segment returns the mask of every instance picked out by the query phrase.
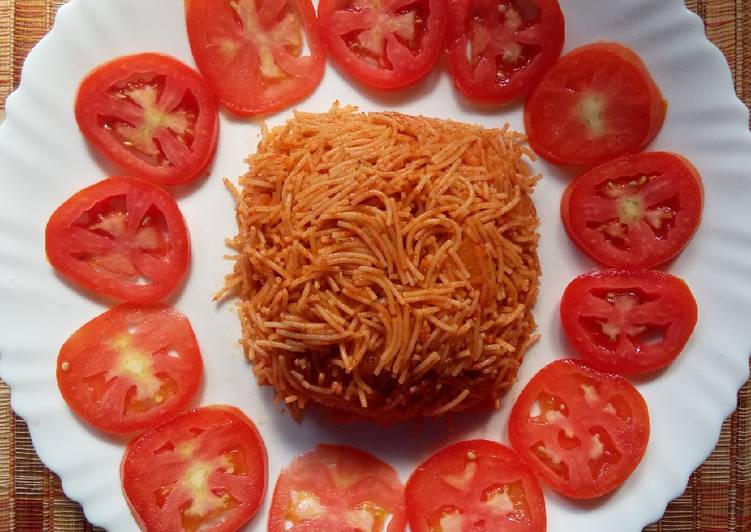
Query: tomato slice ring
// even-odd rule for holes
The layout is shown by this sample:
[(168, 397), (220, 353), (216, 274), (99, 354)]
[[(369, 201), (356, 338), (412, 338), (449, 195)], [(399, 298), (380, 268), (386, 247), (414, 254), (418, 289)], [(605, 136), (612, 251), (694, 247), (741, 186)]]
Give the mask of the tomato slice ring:
[(203, 367), (198, 344), (188, 319), (174, 309), (165, 305), (139, 306), (125, 304), (105, 312), (82, 326), (62, 346), (57, 363), (57, 378), (60, 391), (71, 409), (88, 423), (108, 433), (124, 434), (143, 430), (174, 415), (183, 409), (196, 393), (200, 385)]
[[(190, 45), (195, 61), (219, 100), (233, 113), (248, 116), (272, 113), (302, 100), (316, 88), (323, 75), (325, 63), (325, 47), (320, 36), (314, 8), (309, 0), (266, 0), (260, 3), (253, 0), (190, 0), (186, 5), (186, 21)], [(305, 44), (310, 52), (305, 55)]]
[(209, 88), (200, 74), (172, 57), (155, 53), (143, 53), (118, 58), (101, 65), (88, 74), (79, 87), (75, 108), (76, 118), (81, 132), (97, 149), (123, 171), (159, 184), (177, 184), (192, 180), (204, 173), (213, 158), (218, 138), (218, 121), (217, 104)]
[(265, 493), (267, 477), (267, 455), (263, 442), (254, 424), (238, 409), (230, 406), (214, 405), (188, 411), (154, 427), (128, 444), (121, 466), (121, 478), (125, 497), (139, 525), (150, 532), (161, 532), (209, 530), (216, 532), (233, 532), (239, 529), (257, 513)]
[(638, 374), (658, 370), (670, 364), (680, 353), (691, 335), (697, 320), (697, 306), (689, 288), (681, 279), (662, 272), (650, 270), (623, 271), (608, 270), (583, 275), (573, 280), (566, 289), (561, 300), (561, 318), (566, 335), (582, 357), (599, 370), (625, 374)]
[(440, 55), (447, 23), (447, 0), (320, 0), (318, 8), (319, 21), (323, 30), (322, 35), (334, 60), (348, 75), (364, 85), (380, 90), (394, 90), (404, 88), (421, 80), (433, 69)]
[(628, 154), (639, 152), (649, 144), (661, 129), (667, 110), (667, 104), (643, 62), (633, 51), (617, 43), (595, 43), (578, 48), (561, 58), (530, 93), (525, 104), (525, 126), (530, 145), (540, 155), (555, 164), (592, 166)]
[(309, 532), (333, 530), (347, 532), (366, 531), (400, 532), (405, 529), (406, 521), (403, 485), (394, 469), (371, 455), (354, 448), (343, 446), (320, 445), (294, 459), (281, 473), (275, 488), (268, 526), (268, 532)]
[(451, 445), (439, 451), (416, 469), (407, 483), (407, 504), (411, 530), (415, 532), (454, 531), (469, 531), (545, 532), (546, 528), (546, 512), (543, 492), (533, 471), (521, 456), (511, 449), (496, 442), (485, 440), (471, 440)]
[(531, 89), (554, 64), (560, 55), (564, 40), (564, 18), (557, 0), (455, 0), (449, 3), (450, 13), (447, 37), (447, 50), (452, 75), (457, 88), (469, 98), (489, 103), (503, 104), (522, 96)]
[(164, 298), (176, 288), (185, 276), (190, 255), (190, 244), (186, 226), (176, 202), (166, 191), (149, 182), (129, 177), (112, 177), (83, 189), (64, 202), (51, 216), (45, 231), (45, 246), (47, 257), (54, 268), (65, 277), (97, 294), (124, 301), (148, 303)]
[(513, 447), (525, 457), (540, 479), (562, 495), (577, 499), (588, 499), (600, 497), (618, 488), (640, 463), (647, 446), (650, 430), (647, 406), (641, 394), (624, 378), (618, 375), (602, 373), (581, 362), (570, 360), (558, 360), (541, 369), (526, 385), (513, 407), (509, 422), (509, 438)]
[(561, 201), (561, 214), (564, 225), (569, 235), (579, 248), (596, 261), (609, 267), (633, 269), (650, 268), (663, 264), (677, 256), (691, 240), (701, 221), (703, 202), (703, 187), (698, 171), (682, 156), (666, 152), (648, 152), (618, 159), (599, 166), (577, 177), (568, 186)]

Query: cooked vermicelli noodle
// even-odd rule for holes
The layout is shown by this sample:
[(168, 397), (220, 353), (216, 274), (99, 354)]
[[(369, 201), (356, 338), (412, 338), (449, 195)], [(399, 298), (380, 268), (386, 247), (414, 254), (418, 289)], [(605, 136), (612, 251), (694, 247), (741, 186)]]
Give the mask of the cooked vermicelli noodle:
[(532, 176), (522, 159), (529, 154), (520, 135), (511, 131), (395, 113), (359, 113), (356, 108), (335, 106), (326, 114), (299, 113), (285, 124), (265, 132), (256, 153), (247, 158), (249, 169), (235, 190), (239, 234), (230, 241), (235, 266), (221, 295), (238, 295), (243, 347), (259, 383), (273, 385), (279, 398), (295, 417), (312, 402), (344, 412), (386, 421), (497, 406), (501, 395), (513, 382), (536, 325), (530, 312), (538, 291), (539, 264), (536, 253), (538, 220), (530, 195), (539, 176)]

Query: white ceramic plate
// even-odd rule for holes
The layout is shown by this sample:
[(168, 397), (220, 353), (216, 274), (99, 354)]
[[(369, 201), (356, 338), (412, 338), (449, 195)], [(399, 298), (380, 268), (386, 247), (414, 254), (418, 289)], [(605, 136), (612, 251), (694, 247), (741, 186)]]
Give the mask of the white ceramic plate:
[[(668, 501), (682, 493), (690, 473), (714, 448), (723, 419), (734, 410), (736, 391), (747, 378), (751, 331), (747, 322), (751, 312), (751, 231), (748, 224), (748, 172), (751, 167), (751, 139), (746, 108), (736, 99), (727, 65), (720, 52), (706, 40), (699, 19), (687, 11), (681, 0), (561, 0), (567, 23), (566, 50), (603, 38), (631, 45), (645, 60), (670, 103), (667, 122), (651, 148), (680, 151), (692, 160), (703, 174), (706, 191), (705, 218), (696, 238), (669, 269), (689, 282), (699, 303), (700, 322), (684, 354), (664, 374), (636, 383), (649, 404), (653, 429), (645, 460), (619, 491), (602, 501), (578, 505), (547, 492), (549, 531), (636, 531), (660, 517)], [(7, 118), (0, 132), (0, 374), (12, 387), (13, 408), (28, 421), (35, 447), (44, 463), (61, 476), (66, 494), (81, 503), (89, 520), (114, 532), (136, 528), (120, 490), (118, 469), (125, 442), (104, 437), (83, 425), (69, 412), (55, 384), (55, 360), (60, 345), (76, 328), (105, 309), (105, 305), (59, 279), (44, 259), (43, 229), (52, 210), (81, 187), (104, 178), (112, 169), (90, 150), (77, 130), (72, 105), (79, 80), (95, 65), (119, 55), (143, 51), (163, 51), (193, 64), (183, 26), (182, 0), (75, 0), (61, 9), (55, 27), (29, 55), (19, 88), (7, 101)], [(542, 219), (540, 258), (545, 272), (536, 313), (543, 339), (529, 354), (504, 408), (493, 415), (468, 418), (453, 429), (442, 422), (427, 424), (419, 432), (407, 427), (329, 426), (309, 418), (299, 425), (273, 407), (271, 390), (258, 388), (238, 346), (239, 327), (231, 305), (215, 305), (210, 300), (231, 265), (223, 261), (223, 238), (234, 233), (233, 205), (220, 179), (243, 174), (243, 157), (255, 148), (259, 127), (222, 115), (221, 142), (210, 178), (177, 194), (192, 236), (193, 263), (188, 282), (173, 302), (191, 319), (204, 353), (207, 374), (199, 403), (230, 403), (243, 408), (257, 423), (269, 450), (269, 493), (281, 467), (295, 455), (321, 441), (358, 445), (397, 466), (404, 480), (414, 466), (445, 443), (470, 437), (504, 438), (508, 409), (524, 384), (543, 364), (568, 353), (557, 318), (559, 296), (570, 279), (593, 267), (567, 240), (559, 218), (559, 199), (568, 177), (552, 165), (536, 164), (545, 176), (534, 197)], [(458, 100), (446, 73), (438, 73), (407, 96), (380, 99), (349, 84), (330, 64), (321, 86), (300, 108), (325, 112), (334, 98), (372, 110), (391, 109), (495, 126), (507, 120), (516, 129), (523, 127), (519, 106), (494, 112), (480, 111)], [(270, 495), (248, 530), (265, 530)], [(270, 121), (277, 124), (291, 114), (284, 111)]]

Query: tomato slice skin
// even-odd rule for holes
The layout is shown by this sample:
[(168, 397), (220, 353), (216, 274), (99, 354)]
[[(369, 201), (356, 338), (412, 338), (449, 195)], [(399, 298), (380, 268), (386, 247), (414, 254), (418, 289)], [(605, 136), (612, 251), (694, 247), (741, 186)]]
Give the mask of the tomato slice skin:
[[(521, 97), (539, 82), (542, 77), (555, 63), (563, 48), (565, 28), (564, 18), (557, 0), (528, 0), (523, 2), (516, 0), (451, 0), (448, 5), (450, 13), (447, 34), (447, 51), (451, 73), (457, 88), (470, 99), (492, 104), (504, 104)], [(468, 46), (472, 54), (472, 63), (467, 53)]]
[(607, 270), (583, 275), (573, 280), (563, 293), (560, 313), (564, 331), (578, 353), (595, 368), (602, 371), (623, 374), (638, 374), (651, 372), (666, 367), (680, 354), (694, 329), (697, 319), (697, 306), (689, 287), (679, 278), (655, 270)]
[(600, 497), (618, 488), (641, 462), (648, 443), (650, 430), (648, 409), (645, 401), (636, 388), (620, 375), (602, 373), (579, 361), (565, 359), (555, 361), (539, 371), (524, 388), (512, 409), (508, 427), (509, 438), (512, 445), (528, 462), (539, 478), (560, 494), (575, 499), (591, 499)]
[(546, 528), (546, 512), (543, 492), (533, 471), (523, 458), (513, 450), (497, 442), (486, 440), (470, 440), (450, 445), (437, 452), (414, 470), (407, 484), (407, 505), (411, 530), (415, 532), (432, 532), (436, 530), (461, 530), (505, 532), (544, 532)]
[(203, 366), (199, 347), (189, 321), (174, 308), (161, 304), (146, 306), (123, 304), (96, 317), (77, 330), (62, 346), (57, 361), (57, 380), (61, 393), (71, 409), (89, 424), (105, 432), (116, 434), (125, 434), (143, 430), (172, 416), (184, 409), (197, 392), (202, 380)]
[(152, 428), (128, 444), (121, 465), (121, 478), (124, 494), (132, 512), (140, 527), (151, 532), (171, 532), (177, 530), (211, 530), (217, 532), (232, 532), (239, 529), (256, 514), (264, 498), (267, 480), (267, 453), (261, 437), (252, 421), (236, 407), (221, 405), (210, 405), (185, 412)]
[(416, 83), (426, 77), (438, 61), (443, 47), (448, 17), (448, 0), (418, 0), (412, 3), (401, 0), (390, 0), (382, 2), (374, 0), (319, 0), (318, 14), (323, 36), (329, 52), (340, 68), (356, 81), (368, 87), (388, 91), (402, 89)]
[(624, 155), (639, 152), (653, 140), (663, 125), (667, 110), (667, 102), (639, 56), (625, 46), (615, 43), (595, 43), (578, 48), (563, 56), (545, 75), (527, 97), (524, 116), (526, 130), (530, 145), (542, 157), (553, 163), (567, 165), (593, 166)]
[[(325, 64), (325, 46), (321, 38), (314, 8), (310, 0), (268, 0), (262, 3), (251, 0), (239, 0), (234, 7), (229, 0), (190, 0), (186, 5), (186, 23), (191, 50), (196, 63), (219, 100), (233, 113), (243, 116), (250, 116), (273, 113), (303, 100), (318, 86), (323, 75)], [(302, 56), (304, 38), (310, 54)]]
[(701, 222), (704, 192), (700, 175), (687, 159), (677, 154), (666, 152), (646, 152), (620, 158), (591, 169), (572, 180), (564, 193), (561, 203), (561, 216), (568, 234), (582, 251), (599, 263), (612, 268), (639, 269), (651, 268), (663, 264), (676, 257), (688, 244)]
[(194, 70), (171, 56), (154, 52), (119, 57), (97, 67), (86, 76), (79, 87), (75, 107), (76, 120), (83, 135), (104, 155), (124, 172), (164, 185), (184, 183), (205, 174), (214, 156), (218, 138), (218, 114), (216, 100), (202, 76)]
[(394, 469), (372, 455), (351, 447), (334, 445), (319, 445), (297, 457), (282, 471), (275, 487), (268, 524), (268, 532), (313, 532), (325, 530), (348, 532), (369, 531), (400, 532), (406, 529), (406, 516), (403, 485)]
[(123, 301), (150, 303), (166, 297), (181, 283), (186, 273), (190, 256), (190, 244), (187, 228), (175, 200), (163, 189), (147, 181), (130, 177), (116, 176), (104, 180), (78, 191), (55, 210), (48, 222), (45, 232), (45, 249), (49, 262), (64, 277), (99, 295)]

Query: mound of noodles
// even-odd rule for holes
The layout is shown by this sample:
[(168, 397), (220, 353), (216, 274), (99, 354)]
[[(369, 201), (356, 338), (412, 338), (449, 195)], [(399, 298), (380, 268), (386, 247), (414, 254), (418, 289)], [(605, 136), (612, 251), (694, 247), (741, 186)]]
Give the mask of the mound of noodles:
[(238, 294), (243, 346), (258, 382), (274, 386), (278, 398), (296, 418), (311, 402), (343, 413), (386, 421), (496, 406), (512, 383), (536, 327), (531, 312), (539, 288), (539, 265), (536, 253), (538, 217), (529, 195), (540, 176), (532, 176), (522, 160), (529, 154), (519, 133), (397, 113), (359, 113), (356, 108), (335, 106), (326, 114), (299, 113), (285, 124), (265, 132), (256, 153), (248, 158), (249, 171), (239, 179), (240, 190), (229, 185), (236, 197), (239, 234), (230, 241), (235, 267), (221, 295)]

